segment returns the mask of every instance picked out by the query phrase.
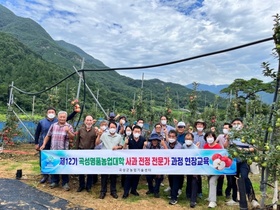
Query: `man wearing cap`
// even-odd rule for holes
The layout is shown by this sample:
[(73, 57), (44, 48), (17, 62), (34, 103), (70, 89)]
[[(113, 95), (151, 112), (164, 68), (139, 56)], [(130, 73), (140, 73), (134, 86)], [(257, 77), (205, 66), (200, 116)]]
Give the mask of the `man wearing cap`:
[(182, 146), (185, 142), (185, 133), (186, 135), (185, 128), (186, 126), (184, 122), (180, 121), (182, 122), (178, 122), (177, 127), (177, 140)]
[(195, 122), (194, 126), (196, 130), (197, 131), (193, 133), (194, 137), (194, 143), (199, 147), (197, 148), (203, 149), (205, 143), (204, 136), (205, 135), (204, 131), (206, 127), (206, 123), (201, 119), (200, 119)]
[[(146, 192), (147, 196), (149, 194), (154, 194), (155, 199), (160, 197), (159, 191), (160, 185), (163, 179), (163, 175), (146, 175), (146, 179), (148, 183), (148, 191)], [(163, 138), (157, 134), (153, 133), (155, 134), (151, 134), (150, 138), (148, 140), (150, 141), (144, 143), (144, 149), (168, 149)], [(153, 184), (153, 180), (155, 180), (155, 187)]]

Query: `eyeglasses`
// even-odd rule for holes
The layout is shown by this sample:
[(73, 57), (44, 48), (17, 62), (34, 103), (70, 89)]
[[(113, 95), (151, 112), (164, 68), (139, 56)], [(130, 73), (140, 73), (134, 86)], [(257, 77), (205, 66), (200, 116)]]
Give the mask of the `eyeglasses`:
[(178, 126), (178, 128), (186, 128), (183, 126)]
[(155, 127), (156, 129), (161, 128), (160, 125), (159, 127)]

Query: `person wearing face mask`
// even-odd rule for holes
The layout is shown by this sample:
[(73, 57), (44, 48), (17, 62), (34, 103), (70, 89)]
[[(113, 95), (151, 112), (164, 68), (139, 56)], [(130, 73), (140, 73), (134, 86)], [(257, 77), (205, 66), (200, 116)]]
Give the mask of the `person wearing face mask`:
[(124, 116), (120, 116), (119, 118), (119, 122), (117, 124), (117, 133), (121, 134), (122, 136), (124, 134), (126, 119), (126, 117)]
[(206, 123), (201, 119), (197, 120), (194, 124), (194, 126), (196, 130), (196, 132), (193, 132), (194, 138), (194, 143), (199, 147), (197, 148), (203, 149), (205, 143), (204, 136), (205, 135), (204, 131), (206, 128)]
[[(133, 126), (129, 125), (125, 127), (123, 138), (122, 145), (124, 145), (127, 138), (128, 140), (130, 136), (131, 136), (132, 132), (132, 127)], [(121, 175), (121, 185), (123, 189), (124, 187), (126, 175)], [(128, 146), (127, 148), (123, 147), (123, 149), (128, 149)]]
[[(122, 143), (122, 137), (120, 134), (116, 133), (117, 125), (115, 122), (109, 122), (108, 127), (108, 132), (98, 133), (98, 135), (96, 141), (96, 145), (98, 145), (102, 142), (102, 148), (100, 149), (114, 150), (121, 149), (123, 148)], [(107, 182), (110, 175), (110, 186), (111, 196), (116, 199), (118, 198), (116, 187), (116, 183), (117, 175), (112, 175), (102, 174), (101, 177), (101, 189), (99, 199), (104, 199), (106, 195), (107, 189)]]
[[(35, 149), (40, 152), (39, 148), (42, 146), (43, 142), (44, 139), (47, 134), (48, 131), (52, 124), (53, 124), (59, 121), (58, 120), (56, 117), (56, 112), (55, 108), (51, 107), (50, 106), (47, 110), (45, 118), (39, 121), (38, 125), (37, 125), (34, 138), (35, 138)], [(48, 180), (49, 176), (50, 175), (45, 174), (40, 181), (40, 183), (44, 183)], [(73, 119), (77, 112), (73, 111), (68, 117), (67, 115), (67, 121)], [(51, 142), (49, 140), (44, 149), (45, 150), (50, 150)], [(41, 158), (41, 153), (39, 152), (39, 161)], [(41, 167), (41, 162), (40, 165)]]
[[(132, 134), (128, 136), (129, 137), (125, 139), (124, 145), (124, 149), (143, 149), (144, 145), (145, 139), (142, 135), (141, 137), (142, 128), (140, 126), (136, 125), (135, 125), (132, 130)], [(125, 199), (129, 196), (129, 192), (135, 196), (139, 196), (139, 194), (137, 191), (137, 189), (139, 181), (141, 175), (126, 175), (125, 179), (124, 188), (124, 193), (122, 197), (124, 199)]]
[[(232, 126), (231, 124), (226, 122), (226, 123), (223, 124), (223, 133), (218, 136), (216, 142), (220, 144), (223, 149), (224, 147), (224, 146), (228, 139), (228, 135)], [(224, 175), (222, 175), (218, 178), (217, 185), (217, 196), (221, 196), (223, 195), (223, 191)], [(231, 186), (230, 187), (231, 180), (230, 182), (231, 176), (232, 175), (227, 175), (228, 182), (227, 183), (227, 187), (225, 191), (226, 197), (227, 198), (231, 197), (230, 196)]]
[(136, 122), (136, 126), (137, 125), (142, 128), (141, 136), (143, 136), (146, 140), (148, 136), (148, 132), (150, 132), (144, 128), (144, 119), (142, 118), (138, 118)]
[[(257, 200), (255, 194), (251, 181), (249, 177), (250, 168), (246, 160), (242, 161), (238, 158), (237, 159), (237, 166), (236, 164), (237, 170), (236, 175), (232, 176), (231, 183), (230, 182), (232, 189), (232, 198), (230, 201), (226, 202), (226, 205), (239, 205), (238, 201), (237, 200), (237, 183), (236, 185), (237, 180), (236, 179), (240, 176), (244, 179), (246, 192), (248, 200), (250, 201), (253, 208), (258, 208), (260, 205)], [(240, 150), (250, 153), (250, 152), (254, 152), (255, 150), (253, 146), (249, 144), (241, 142), (241, 138), (237, 138), (235, 139), (230, 139), (224, 144), (225, 148), (227, 148), (232, 147), (230, 146), (236, 147)], [(238, 118), (235, 118), (231, 123), (233, 132), (242, 132), (243, 127), (243, 123), (242, 119)]]
[[(186, 196), (189, 200), (190, 198), (190, 207), (193, 208), (195, 207), (197, 203), (198, 185), (199, 184), (198, 182), (201, 177), (200, 175), (187, 175), (186, 178), (187, 178), (186, 187)], [(194, 143), (194, 136), (193, 134), (188, 132), (185, 136), (185, 143), (183, 144), (182, 149), (198, 149), (198, 148)]]
[[(148, 190), (146, 193), (147, 195), (152, 194), (154, 194), (155, 199), (160, 197), (159, 191), (160, 193), (159, 187), (160, 189), (160, 185), (163, 180), (163, 175), (146, 175), (146, 179), (148, 184)], [(163, 138), (157, 134), (153, 133), (149, 138), (147, 143), (147, 141), (144, 142), (144, 149), (168, 149), (165, 142)], [(152, 183), (155, 182), (155, 184)]]
[[(67, 121), (67, 112), (65, 111), (59, 111), (58, 114), (58, 122), (52, 124), (48, 131), (47, 135), (45, 137), (42, 145), (39, 150), (44, 150), (45, 147), (50, 140), (51, 138), (51, 143), (50, 150), (68, 150), (69, 148), (69, 139), (70, 139), (74, 138), (75, 134), (72, 125), (70, 125)], [(58, 174), (52, 174), (51, 177), (51, 182), (50, 187), (51, 189), (55, 188), (59, 186), (60, 179), (60, 175)], [(68, 186), (69, 180), (69, 175), (63, 174), (62, 176), (61, 174), (62, 182), (62, 187), (65, 191), (69, 191), (70, 189), (69, 184)]]
[[(108, 121), (106, 120), (104, 120), (100, 122), (99, 128), (97, 127), (95, 127), (95, 131), (97, 134), (98, 136), (98, 133), (100, 137), (104, 132), (108, 132)], [(95, 146), (95, 149), (98, 150), (102, 148), (102, 143), (99, 143), (101, 144)]]
[[(194, 142), (197, 146), (199, 149), (203, 149), (203, 148), (205, 144), (204, 135), (205, 135), (204, 131), (206, 128), (206, 124), (202, 119), (198, 119), (194, 124), (194, 128), (196, 129), (196, 132), (193, 132), (194, 138)], [(202, 180), (200, 175), (198, 178), (198, 197), (201, 198), (202, 198)]]
[[(160, 118), (160, 122), (159, 122), (161, 126), (161, 134), (165, 139), (166, 137), (167, 136), (169, 131), (171, 130), (175, 130), (175, 128), (167, 124), (168, 121), (167, 120), (166, 116), (161, 116)], [(152, 133), (156, 133), (155, 129), (154, 128), (151, 133), (154, 134)]]
[[(217, 190), (217, 181), (219, 177), (219, 175), (210, 175), (208, 178), (209, 189), (208, 198), (209, 203), (208, 208), (214, 208), (218, 205), (216, 204), (217, 196), (216, 192)], [(214, 132), (210, 131), (205, 134), (204, 138), (207, 143), (204, 145), (204, 149), (222, 149), (222, 146), (216, 142), (216, 136)]]
[[(183, 175), (168, 175), (168, 179), (170, 188), (170, 199), (169, 204), (171, 205), (175, 205), (177, 202), (178, 192), (180, 188), (180, 184), (184, 177)], [(168, 149), (181, 149), (182, 147), (182, 146), (177, 140), (177, 134), (175, 130), (170, 130), (166, 139), (166, 144)]]
[[(89, 115), (88, 114), (85, 118), (84, 122), (84, 126), (81, 127), (78, 131), (76, 141), (76, 149), (82, 150), (83, 149), (87, 149), (87, 150), (96, 148), (95, 147), (96, 135), (94, 128), (92, 127), (93, 123), (93, 117)], [(88, 173), (86, 184), (85, 183), (85, 175), (79, 175), (79, 187), (76, 192), (80, 192), (86, 189), (88, 193), (89, 191), (90, 193), (93, 182), (93, 175), (89, 174)]]

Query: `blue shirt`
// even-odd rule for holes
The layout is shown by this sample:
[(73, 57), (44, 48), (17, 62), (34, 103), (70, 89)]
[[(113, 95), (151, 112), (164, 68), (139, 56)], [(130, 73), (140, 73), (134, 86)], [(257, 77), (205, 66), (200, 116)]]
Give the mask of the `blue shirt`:
[(182, 146), (185, 142), (185, 137), (186, 133), (180, 134), (178, 133), (177, 138), (177, 140)]
[(198, 147), (193, 143), (192, 145), (188, 146), (184, 143), (182, 147), (182, 149), (198, 149)]
[(199, 148), (199, 149), (203, 149), (206, 142), (204, 139), (205, 132), (204, 134), (204, 132), (200, 135), (196, 132), (193, 133), (194, 137), (194, 144), (197, 144), (199, 142), (200, 143)]
[(168, 147), (168, 149), (181, 149), (182, 147), (182, 146), (177, 140), (174, 147), (175, 148), (171, 148), (170, 145), (170, 143), (169, 142), (165, 142), (167, 147)]

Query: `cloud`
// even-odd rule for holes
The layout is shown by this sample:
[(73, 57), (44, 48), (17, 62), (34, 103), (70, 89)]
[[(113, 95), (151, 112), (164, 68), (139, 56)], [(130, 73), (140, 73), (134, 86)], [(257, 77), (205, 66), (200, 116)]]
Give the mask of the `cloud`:
[[(31, 18), (43, 26), (50, 35), (56, 40), (64, 40), (81, 48), (110, 67), (123, 67), (149, 65), (177, 60), (236, 46), (272, 36), (273, 17), (280, 9), (280, 4), (275, 0), (268, 1), (258, 0), (246, 1), (238, 0), (234, 1), (226, 0), (144, 0), (129, 0), (123, 1), (105, 0), (101, 1), (47, 0), (18, 0), (8, 1), (0, 0), (0, 3), (12, 10), (17, 15)], [(271, 55), (274, 45), (272, 41), (246, 48), (182, 63), (150, 69), (133, 71), (119, 71), (119, 73), (133, 78), (140, 79), (143, 71), (146, 79), (156, 78), (166, 81), (185, 85), (194, 82), (209, 84), (221, 84), (230, 83), (237, 78), (249, 79), (254, 77), (259, 79), (266, 80), (262, 75), (262, 70), (260, 66), (263, 61), (270, 61), (272, 66), (276, 66), (277, 62)]]

